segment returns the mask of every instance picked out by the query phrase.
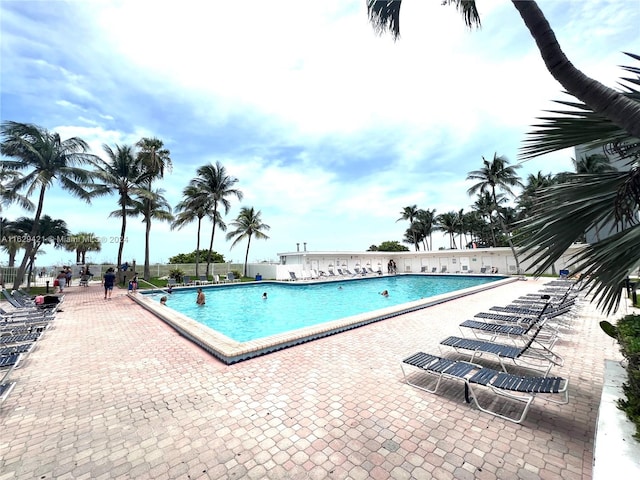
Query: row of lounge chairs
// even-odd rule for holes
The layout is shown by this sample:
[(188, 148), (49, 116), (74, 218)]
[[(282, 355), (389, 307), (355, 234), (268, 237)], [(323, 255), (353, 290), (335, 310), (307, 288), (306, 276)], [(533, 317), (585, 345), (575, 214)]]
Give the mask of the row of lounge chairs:
[(353, 273), (350, 269), (346, 268), (328, 269), (327, 272), (314, 270), (307, 271), (305, 270), (302, 271), (302, 276), (298, 277), (296, 273), (292, 271), (289, 272), (290, 280), (294, 281), (301, 280), (328, 279), (335, 278), (333, 279), (342, 278), (351, 278), (359, 276), (376, 275), (382, 275), (382, 271), (379, 269), (376, 271), (369, 267), (355, 267)]
[(38, 305), (27, 295), (22, 292), (9, 292), (3, 289), (2, 293), (12, 306), (11, 310), (0, 309), (0, 406), (11, 392), (16, 383), (10, 379), (12, 371), (22, 365), (27, 355), (32, 351), (36, 344), (41, 339), (53, 320), (63, 297), (57, 297), (57, 302), (45, 305)]
[(240, 278), (236, 278), (232, 271), (225, 276), (221, 278), (219, 274), (214, 274), (212, 282), (206, 275), (200, 275), (198, 279), (194, 279), (190, 276), (186, 275), (182, 277), (182, 282), (178, 282), (173, 278), (169, 278), (167, 281), (167, 287), (187, 286), (206, 285), (213, 284), (226, 283), (239, 282)]
[[(401, 366), (405, 382), (414, 387), (433, 393), (437, 391), (442, 381), (448, 379), (463, 382), (466, 403), (473, 402), (482, 411), (516, 423), (522, 423), (537, 395), (545, 394), (547, 401), (563, 404), (568, 402), (568, 380), (550, 375), (551, 369), (565, 364), (563, 358), (552, 350), (558, 338), (560, 329), (567, 325), (568, 316), (575, 305), (577, 295), (573, 282), (565, 281), (561, 284), (545, 288), (541, 295), (520, 297), (518, 301), (501, 308), (492, 307), (490, 312), (479, 312), (473, 320), (466, 320), (459, 325), (463, 336), (450, 336), (439, 342), (440, 354), (436, 355), (423, 352), (414, 353), (402, 361)], [(495, 396), (485, 401), (487, 392), (513, 401), (521, 405), (521, 409), (506, 409), (495, 402)], [(479, 363), (482, 358), (490, 358), (496, 367)], [(457, 358), (450, 358), (445, 352), (451, 349), (457, 354)]]
[[(421, 273), (449, 273), (446, 265), (440, 266), (440, 270), (438, 270), (438, 267), (431, 267), (431, 271), (429, 272), (427, 265), (421, 268)], [(496, 274), (498, 273), (498, 268), (494, 267), (483, 267), (480, 269), (480, 273), (485, 274), (487, 273)], [(470, 269), (468, 265), (461, 265), (460, 269), (454, 273), (474, 273), (474, 269)]]

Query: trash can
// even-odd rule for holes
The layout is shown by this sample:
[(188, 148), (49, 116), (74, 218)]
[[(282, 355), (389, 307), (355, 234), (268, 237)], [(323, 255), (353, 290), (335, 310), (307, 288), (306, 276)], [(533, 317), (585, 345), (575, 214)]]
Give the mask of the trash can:
[(255, 276), (255, 280), (257, 281), (261, 281), (262, 279), (262, 275), (258, 274)]

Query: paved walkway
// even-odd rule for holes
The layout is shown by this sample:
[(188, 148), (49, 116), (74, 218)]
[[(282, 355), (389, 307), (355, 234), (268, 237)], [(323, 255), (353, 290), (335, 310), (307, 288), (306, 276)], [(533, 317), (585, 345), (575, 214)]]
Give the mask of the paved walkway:
[(464, 403), (461, 385), (455, 381), (437, 396), (404, 385), (400, 365), (401, 359), (419, 350), (436, 353), (439, 341), (449, 335), (459, 335), (458, 323), (474, 314), (539, 289), (543, 282), (528, 280), (408, 314), (227, 367), (198, 348), (117, 291), (112, 301), (103, 300), (100, 285), (68, 288), (63, 311), (22, 366), (11, 375), (18, 383), (0, 411), (0, 479), (293, 479), (494, 479), (591, 479), (594, 431), (603, 380), (604, 358), (619, 358), (618, 346), (598, 329), (599, 316), (590, 304), (583, 305), (573, 327), (553, 349), (565, 358), (565, 366), (553, 372), (570, 379), (570, 404), (560, 406), (537, 399), (522, 426), (486, 414)]

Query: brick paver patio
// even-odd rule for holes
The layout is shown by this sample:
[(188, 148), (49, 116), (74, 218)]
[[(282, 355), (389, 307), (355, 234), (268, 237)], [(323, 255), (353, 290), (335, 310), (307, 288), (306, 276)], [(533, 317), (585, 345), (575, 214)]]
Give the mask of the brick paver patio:
[(538, 398), (521, 426), (489, 415), (464, 402), (462, 386), (456, 381), (435, 396), (404, 384), (399, 361), (418, 350), (437, 353), (439, 341), (448, 335), (459, 335), (458, 323), (494, 305), (503, 305), (523, 294), (537, 291), (545, 281), (528, 280), (515, 283), (226, 367), (131, 301), (124, 292), (114, 292), (113, 301), (103, 300), (100, 284), (68, 288), (63, 310), (21, 367), (11, 374), (17, 385), (0, 410), (0, 479), (263, 479), (483, 479), (591, 479), (594, 435), (603, 378), (604, 358), (619, 358), (618, 345), (599, 331), (600, 316), (593, 306), (582, 302), (579, 316), (553, 350), (565, 357), (565, 365), (552, 373), (570, 379), (570, 404), (557, 406)]

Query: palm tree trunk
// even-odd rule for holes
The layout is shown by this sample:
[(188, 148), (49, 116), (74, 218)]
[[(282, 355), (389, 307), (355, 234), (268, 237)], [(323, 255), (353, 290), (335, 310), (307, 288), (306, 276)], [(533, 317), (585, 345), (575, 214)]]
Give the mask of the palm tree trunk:
[[(25, 274), (28, 262), (31, 256), (33, 248), (33, 244), (30, 242), (25, 242), (25, 254), (18, 269), (13, 286), (14, 291), (19, 289)], [(38, 205), (35, 214), (31, 234), (31, 238), (36, 238), (39, 231), (39, 223), (43, 208), (44, 198), (46, 190), (45, 186), (42, 186), (40, 191)]]
[[(199, 266), (200, 244), (201, 222), (201, 217), (198, 217), (197, 237), (197, 241), (196, 258), (195, 257), (196, 262), (195, 271), (196, 277), (199, 277)], [(208, 276), (208, 271), (207, 273), (207, 278)]]
[(210, 266), (212, 258), (211, 259), (211, 254), (213, 247), (215, 231), (217, 214), (217, 206), (218, 205), (214, 206), (213, 215), (213, 223), (211, 236), (210, 241), (209, 249), (207, 255), (207, 262), (206, 273), (208, 277), (210, 270)]
[(620, 93), (587, 76), (575, 67), (568, 59), (562, 50), (552, 29), (547, 20), (535, 1), (512, 0), (513, 5), (518, 11), (536, 43), (546, 67), (553, 77), (572, 95), (583, 102), (596, 112), (604, 116), (636, 138), (640, 138), (640, 103), (632, 100)]
[(247, 247), (245, 257), (243, 272), (243, 276), (246, 277), (247, 275), (247, 267), (249, 251), (251, 239), (251, 235), (248, 236), (248, 240)]
[(146, 224), (145, 247), (145, 258), (143, 276), (143, 280), (150, 281), (150, 259), (149, 261), (150, 253), (150, 240), (151, 220), (149, 217)]
[(120, 267), (122, 264), (122, 258), (123, 254), (124, 242), (126, 230), (126, 207), (123, 205), (121, 209), (122, 221), (121, 227), (121, 231), (118, 251), (117, 264), (117, 270), (119, 271)]

